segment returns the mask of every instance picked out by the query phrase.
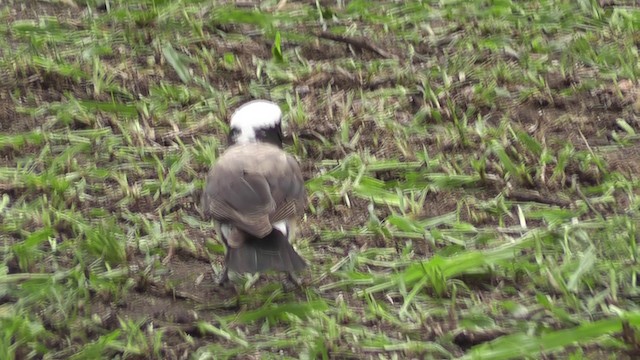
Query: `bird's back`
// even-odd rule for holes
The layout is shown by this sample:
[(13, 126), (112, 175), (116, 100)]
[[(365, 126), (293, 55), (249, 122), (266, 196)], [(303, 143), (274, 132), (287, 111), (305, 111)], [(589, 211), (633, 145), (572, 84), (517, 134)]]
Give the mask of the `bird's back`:
[(303, 178), (297, 161), (290, 155), (276, 146), (263, 143), (252, 143), (231, 146), (223, 153), (208, 174), (202, 200), (203, 213), (217, 221), (230, 223), (257, 237), (266, 236), (270, 232), (272, 223), (295, 216), (302, 212), (306, 204), (306, 195)]

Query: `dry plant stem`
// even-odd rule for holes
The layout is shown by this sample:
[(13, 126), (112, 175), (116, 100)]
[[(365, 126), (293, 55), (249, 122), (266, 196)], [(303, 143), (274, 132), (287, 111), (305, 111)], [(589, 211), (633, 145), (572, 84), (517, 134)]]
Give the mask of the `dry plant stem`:
[(281, 10), (286, 6), (287, 2), (287, 0), (280, 0), (277, 5), (275, 9), (276, 11), (280, 11)]
[(173, 239), (170, 239), (168, 242), (168, 249), (166, 257), (162, 260), (163, 265), (166, 265), (170, 263), (172, 261), (171, 260), (175, 254), (175, 244)]

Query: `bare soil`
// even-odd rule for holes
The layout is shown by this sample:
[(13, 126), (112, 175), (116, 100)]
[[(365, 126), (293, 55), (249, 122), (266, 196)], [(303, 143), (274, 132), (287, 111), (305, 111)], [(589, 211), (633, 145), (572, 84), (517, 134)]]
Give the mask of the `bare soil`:
[[(176, 332), (164, 334), (163, 355), (164, 359), (186, 359), (189, 351), (213, 341), (224, 343), (228, 340), (201, 334), (195, 325), (196, 320), (215, 322), (216, 316), (231, 314), (257, 301), (240, 297), (237, 303), (228, 303), (236, 295), (234, 290), (215, 286), (212, 265), (221, 266), (222, 255), (212, 260), (207, 257), (205, 249), (207, 242), (215, 241), (215, 234), (191, 230), (189, 236), (197, 246), (196, 250), (178, 248), (163, 272), (147, 278), (140, 272), (131, 272), (137, 284), (120, 298), (108, 293), (95, 293), (83, 310), (86, 315), (97, 315), (107, 330), (119, 327), (118, 319), (130, 319), (174, 328)], [(560, 148), (569, 140), (577, 149), (612, 143), (609, 134), (619, 128), (615, 120), (622, 117), (637, 128), (639, 94), (638, 84), (627, 82), (618, 85), (619, 91), (613, 86), (568, 97), (557, 95), (564, 89), (580, 84), (581, 77), (563, 78), (558, 74), (549, 74), (549, 83), (555, 94), (546, 98), (532, 99), (519, 104), (498, 104), (493, 108), (477, 107), (492, 119), (499, 119), (506, 113), (515, 127), (526, 130), (541, 142)], [(77, 99), (104, 100), (103, 96), (94, 94), (91, 84), (57, 76), (40, 69), (23, 68), (18, 64), (16, 73), (0, 72), (0, 131), (4, 133), (20, 133), (42, 128), (46, 122), (46, 118), (30, 115), (19, 107), (32, 108), (63, 99), (65, 92), (72, 92)], [(304, 92), (302, 97), (304, 110), (310, 120), (303, 128), (291, 126), (290, 131), (306, 135), (314, 131), (330, 139), (339, 131), (340, 115), (358, 112), (356, 102), (351, 109), (344, 109), (346, 90), (362, 88), (368, 91), (392, 86), (405, 79), (379, 79), (375, 81), (363, 82), (339, 71), (327, 72), (321, 71), (295, 85)], [(208, 79), (212, 86), (226, 89), (239, 96), (248, 98), (247, 85), (256, 76), (251, 61), (253, 56), (266, 59), (271, 57), (271, 42), (258, 36), (243, 44), (229, 43), (217, 34), (218, 29), (210, 29), (208, 46), (220, 54), (232, 52), (246, 68), (211, 73)], [(391, 130), (377, 128), (373, 122), (360, 120), (353, 124), (352, 134), (360, 130), (361, 136), (357, 149), (346, 149), (329, 152), (319, 150), (312, 138), (302, 138), (308, 157), (302, 160), (306, 180), (316, 175), (315, 162), (321, 159), (342, 159), (347, 151), (375, 148), (373, 134), (381, 139), (376, 156), (398, 158), (404, 156), (393, 144), (394, 135)], [(303, 237), (314, 239), (312, 225), (325, 229), (338, 229), (346, 223), (350, 229), (365, 224), (369, 218), (366, 201), (354, 200), (349, 208), (344, 206), (316, 215), (310, 214), (300, 230)], [(150, 86), (160, 80), (179, 83), (179, 78), (169, 66), (159, 61), (162, 72), (149, 68), (146, 60), (141, 58), (124, 72), (118, 82), (133, 94), (148, 95)], [(423, 216), (430, 217), (452, 212), (467, 196), (490, 199), (503, 191), (502, 184), (487, 183), (483, 192), (470, 194), (460, 189), (429, 194)], [(317, 63), (329, 64), (334, 60), (348, 57), (375, 58), (378, 54), (365, 50), (352, 51), (346, 44), (324, 40), (321, 46), (299, 45), (303, 57)], [(74, 23), (77, 11), (61, 2), (27, 1), (21, 5), (22, 9), (12, 11), (12, 19), (31, 19), (47, 15), (56, 17), (67, 23)], [(640, 148), (637, 144), (630, 148), (605, 153), (612, 169), (636, 176), (640, 175)], [(424, 145), (432, 155), (444, 152), (452, 158), (458, 155), (474, 157), (475, 150), (449, 146), (427, 137), (412, 139), (410, 153), (421, 152)], [(355, 238), (331, 244), (317, 243), (318, 251), (339, 251), (343, 257), (352, 249), (390, 245), (370, 238)], [(517, 198), (521, 186), (523, 191), (532, 191), (553, 198), (566, 189), (565, 184), (537, 182), (533, 184), (517, 184), (511, 192)], [(401, 100), (397, 115), (399, 122), (407, 121), (422, 105), (416, 96)], [(457, 340), (459, 354), (472, 345), (495, 338), (498, 334), (461, 334)], [(131, 212), (153, 214), (161, 201), (143, 198), (127, 206)], [(579, 182), (588, 185), (599, 183), (599, 173), (574, 165), (574, 172)], [(386, 41), (378, 45), (390, 54), (403, 59), (406, 47), (394, 41)], [(0, 154), (0, 166), (15, 166), (16, 158), (30, 156), (28, 147), (26, 153), (4, 152)], [(495, 219), (465, 211), (464, 220), (477, 225), (497, 224)], [(146, 265), (145, 255), (137, 249), (128, 249), (129, 266), (140, 264), (140, 271)], [(173, 210), (197, 216), (194, 206), (198, 199), (196, 194)], [(418, 335), (423, 340), (433, 339), (449, 326), (444, 322)], [(472, 104), (475, 100), (462, 86), (453, 101)], [(149, 119), (157, 135), (169, 132), (169, 127), (159, 120)], [(82, 203), (80, 209), (107, 206), (108, 211), (116, 213), (122, 210), (115, 205)], [(334, 88), (331, 99), (325, 97), (328, 82)], [(153, 29), (141, 27), (141, 37), (147, 36)], [(415, 249), (425, 257), (433, 251), (426, 249)], [(61, 348), (67, 345), (54, 339), (52, 346)], [(435, 54), (447, 52), (429, 47), (426, 51)], [(307, 276), (307, 282), (319, 274), (313, 270)], [(185, 342), (184, 334), (192, 335), (193, 343)], [(605, 207), (598, 210), (606, 213), (614, 210)], [(56, 330), (56, 321), (52, 320), (51, 330)], [(197, 169), (203, 177), (207, 169)], [(243, 31), (233, 27), (226, 31)], [(334, 298), (337, 294), (328, 293), (327, 297)], [(363, 304), (352, 304), (356, 310)], [(334, 115), (329, 117), (328, 106)], [(517, 221), (515, 216), (507, 221)]]

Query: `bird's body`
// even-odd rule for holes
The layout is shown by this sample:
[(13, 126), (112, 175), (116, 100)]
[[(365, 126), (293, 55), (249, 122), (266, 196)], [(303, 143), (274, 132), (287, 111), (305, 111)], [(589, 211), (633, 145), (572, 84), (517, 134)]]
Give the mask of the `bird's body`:
[[(306, 264), (293, 248), (290, 242), (294, 237), (296, 219), (304, 212), (306, 204), (306, 194), (303, 177), (298, 162), (281, 148), (281, 143), (272, 140), (281, 138), (279, 112), (276, 123), (273, 116), (261, 123), (249, 115), (250, 103), (237, 111), (232, 118), (231, 146), (221, 155), (208, 173), (201, 203), (202, 212), (206, 219), (215, 221), (218, 235), (226, 248), (225, 267), (221, 282), (227, 281), (227, 270), (242, 273), (253, 273), (271, 270), (284, 271), (290, 274), (305, 268)], [(262, 111), (253, 116), (265, 116), (264, 107), (272, 110), (271, 115), (275, 114), (274, 103), (260, 101), (258, 105)], [(255, 137), (260, 134), (270, 141), (261, 141)]]
[[(230, 269), (237, 272), (258, 272), (267, 270), (296, 271), (304, 267), (304, 262), (295, 252), (287, 240), (292, 237), (295, 220), (303, 211), (306, 204), (306, 195), (303, 178), (297, 162), (293, 157), (274, 145), (257, 142), (232, 146), (220, 157), (207, 176), (206, 185), (202, 200), (202, 208), (205, 216), (209, 216), (218, 223), (219, 233), (229, 252), (228, 260)], [(260, 255), (264, 255), (271, 260), (261, 262)], [(288, 246), (280, 244), (284, 238)]]

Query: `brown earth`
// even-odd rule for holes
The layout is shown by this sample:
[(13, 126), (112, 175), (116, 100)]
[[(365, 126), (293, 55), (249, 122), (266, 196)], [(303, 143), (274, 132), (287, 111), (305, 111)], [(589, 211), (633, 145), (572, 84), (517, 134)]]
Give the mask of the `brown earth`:
[[(102, 327), (113, 330), (119, 327), (118, 319), (132, 319), (171, 330), (164, 335), (163, 356), (167, 359), (186, 359), (187, 351), (214, 341), (227, 342), (212, 335), (202, 335), (194, 324), (196, 319), (215, 323), (215, 317), (258, 306), (258, 297), (236, 297), (233, 290), (215, 286), (212, 265), (219, 270), (223, 256), (208, 257), (206, 247), (215, 234), (193, 229), (187, 233), (197, 248), (189, 249), (177, 245), (176, 253), (165, 267), (155, 264), (156, 269), (164, 269), (152, 275), (131, 271), (136, 284), (118, 300), (111, 293), (95, 293), (81, 312), (99, 316)], [(555, 94), (512, 104), (497, 104), (493, 108), (478, 106), (478, 111), (497, 121), (506, 113), (514, 126), (523, 129), (543, 143), (559, 149), (568, 140), (578, 149), (613, 143), (609, 134), (619, 129), (615, 119), (624, 118), (634, 127), (638, 129), (639, 85), (626, 81), (593, 91), (567, 97), (559, 95), (560, 90), (580, 84), (581, 78), (591, 76), (587, 71), (565, 78), (558, 74), (548, 74), (548, 84)], [(48, 127), (46, 117), (32, 116), (23, 109), (63, 100), (65, 92), (70, 92), (78, 99), (105, 100), (105, 94), (95, 94), (90, 84), (16, 64), (17, 72), (0, 72), (0, 132), (19, 133)], [(358, 102), (345, 109), (346, 90), (363, 88), (367, 91), (394, 86), (408, 80), (383, 78), (364, 81), (339, 70), (317, 71), (295, 85), (309, 120), (302, 128), (291, 123), (290, 132), (302, 134), (316, 133), (330, 139), (338, 134), (340, 119), (346, 115), (359, 113)], [(307, 155), (302, 161), (306, 179), (313, 178), (317, 170), (314, 164), (319, 159), (342, 159), (346, 153), (361, 149), (377, 149), (376, 156), (409, 159), (425, 145), (430, 154), (445, 153), (447, 157), (475, 156), (473, 148), (468, 149), (427, 137), (412, 138), (407, 157), (394, 143), (394, 131), (377, 127), (373, 121), (358, 118), (352, 125), (351, 133), (361, 132), (361, 138), (355, 149), (335, 148), (323, 151), (315, 145), (313, 137), (300, 136)], [(256, 77), (251, 60), (253, 56), (266, 59), (271, 57), (271, 42), (257, 36), (242, 44), (228, 42), (215, 33), (220, 29), (209, 29), (210, 41), (203, 45), (219, 53), (232, 52), (243, 66), (233, 70), (211, 72), (207, 78), (214, 87), (225, 89), (242, 98), (247, 98), (247, 84)], [(122, 70), (117, 82), (132, 93), (148, 97), (150, 86), (160, 80), (179, 83), (178, 75), (161, 59), (160, 54), (154, 54), (159, 67), (147, 72), (140, 71), (149, 65), (144, 57), (136, 59), (136, 65)], [(335, 210), (309, 216), (301, 231), (303, 237), (314, 239), (313, 228), (338, 229), (345, 224), (354, 229), (368, 221), (367, 201), (354, 200), (350, 208), (340, 205)], [(461, 189), (429, 194), (423, 216), (429, 217), (451, 212), (470, 198), (490, 199), (502, 192), (504, 184), (488, 182), (482, 192), (469, 193)], [(381, 55), (368, 50), (350, 48), (345, 44), (323, 39), (321, 44), (299, 44), (302, 56), (316, 64), (328, 64), (337, 59), (356, 56), (371, 59)], [(63, 22), (73, 24), (77, 10), (66, 5), (27, 0), (20, 10), (11, 10), (9, 20), (37, 18), (46, 15), (58, 17)], [(548, 183), (537, 181), (532, 184), (515, 184), (510, 194), (516, 200), (529, 196), (535, 201), (544, 197), (565, 205), (558, 194), (566, 190), (566, 184), (558, 181)], [(640, 149), (637, 143), (632, 147), (615, 150), (604, 154), (612, 169), (637, 176), (640, 172)], [(352, 249), (389, 245), (370, 238), (357, 238), (328, 243), (312, 243), (312, 247), (343, 257)], [(406, 121), (424, 106), (420, 97), (413, 94), (405, 99), (398, 99), (397, 120)], [(155, 134), (155, 141), (161, 145), (172, 145), (171, 127), (167, 119), (145, 119)], [(130, 212), (156, 214), (162, 199), (141, 198), (127, 207)], [(582, 169), (576, 164), (567, 178), (575, 174), (580, 184), (598, 183), (600, 174), (594, 169)], [(476, 225), (496, 224), (496, 220), (470, 207), (463, 213), (464, 220)], [(0, 152), (0, 166), (14, 166), (18, 157), (26, 157), (32, 149), (28, 147), (19, 154), (11, 150)], [(452, 99), (464, 108), (475, 100), (468, 87), (460, 86)], [(197, 201), (197, 195), (187, 198), (170, 210), (197, 217), (193, 203)], [(140, 249), (128, 249), (129, 265), (143, 269), (148, 263)], [(388, 53), (403, 59), (406, 46), (387, 40), (378, 46)], [(121, 211), (120, 207), (110, 204), (83, 203), (79, 209), (104, 206), (113, 213)], [(449, 327), (443, 323), (429, 330), (426, 340), (435, 338)], [(479, 342), (477, 337), (460, 335), (460, 348)], [(140, 27), (140, 39), (152, 36), (153, 28)], [(141, 179), (155, 176), (153, 171), (128, 179), (132, 184)], [(118, 125), (105, 116), (104, 124), (118, 133)], [(67, 346), (60, 339), (52, 339), (52, 348)], [(515, 224), (518, 216), (506, 217), (506, 226)], [(320, 270), (313, 270), (306, 280), (320, 275)], [(244, 31), (239, 27), (227, 27), (223, 31)], [(428, 255), (432, 249), (416, 249), (420, 254)], [(326, 84), (331, 84), (333, 93), (326, 96)], [(184, 340), (184, 334), (192, 335), (191, 345)], [(181, 140), (191, 144), (192, 136), (184, 136)], [(199, 134), (216, 132), (202, 127)], [(428, 48), (433, 55), (446, 52)], [(3, 189), (0, 183), (0, 189), (15, 193), (21, 189)], [(614, 210), (603, 207), (598, 210), (606, 213)], [(21, 271), (15, 263), (11, 272)], [(197, 168), (202, 177), (207, 169)], [(59, 331), (56, 326), (52, 320), (51, 330)], [(619, 194), (620, 201), (629, 201)], [(374, 134), (383, 140), (373, 140)], [(297, 298), (302, 294), (287, 294)]]

